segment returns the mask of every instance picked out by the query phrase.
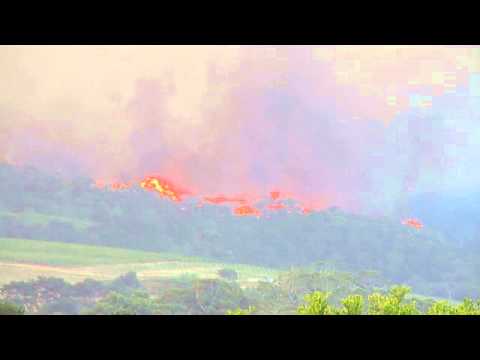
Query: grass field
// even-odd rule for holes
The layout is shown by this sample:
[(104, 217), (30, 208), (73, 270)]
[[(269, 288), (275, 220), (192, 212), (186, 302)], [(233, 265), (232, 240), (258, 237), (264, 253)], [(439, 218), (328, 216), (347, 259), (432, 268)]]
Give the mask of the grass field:
[[(168, 253), (157, 253), (106, 247), (24, 239), (0, 238), (0, 286), (13, 281), (26, 281), (35, 279), (41, 276), (63, 278), (66, 282), (75, 283), (88, 278), (104, 281), (113, 279), (133, 270), (148, 290), (154, 293), (162, 286), (164, 280), (186, 277), (205, 278), (218, 278), (217, 271), (223, 268), (235, 269), (239, 276), (238, 282), (243, 287), (255, 284), (259, 280), (271, 279), (276, 277), (281, 271), (267, 268), (240, 264), (228, 264), (217, 262), (211, 260)], [(412, 294), (408, 298), (443, 300), (439, 298), (427, 297), (417, 294)], [(459, 302), (450, 299), (454, 304)]]
[(60, 277), (72, 283), (88, 278), (100, 280), (108, 280), (130, 271), (135, 271), (141, 280), (152, 280), (164, 278), (172, 278), (184, 276), (194, 276), (200, 278), (217, 278), (216, 272), (222, 268), (228, 268), (236, 270), (239, 275), (239, 282), (244, 285), (267, 278), (274, 278), (279, 272), (275, 270), (261, 267), (237, 264), (225, 264), (205, 259), (166, 253), (157, 253), (106, 247), (72, 244), (35, 240), (4, 238), (0, 238), (0, 285), (13, 281), (34, 279), (39, 276), (49, 276)]
[(31, 226), (32, 225), (46, 225), (53, 221), (61, 222), (72, 225), (76, 230), (81, 231), (86, 229), (93, 225), (93, 223), (87, 220), (65, 217), (44, 214), (32, 211), (26, 211), (24, 212), (1, 212), (0, 217), (13, 217), (22, 222), (23, 224)]

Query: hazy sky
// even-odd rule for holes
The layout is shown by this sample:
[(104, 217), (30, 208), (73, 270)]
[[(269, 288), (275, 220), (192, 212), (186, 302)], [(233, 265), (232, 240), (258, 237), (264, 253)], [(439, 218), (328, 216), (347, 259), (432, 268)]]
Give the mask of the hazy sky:
[(32, 164), (42, 168), (106, 180), (135, 179), (153, 173), (160, 174), (200, 195), (221, 194), (260, 196), (274, 189), (290, 194), (312, 206), (341, 206), (355, 210), (393, 208), (407, 192), (474, 187), (480, 179), (476, 164), (480, 157), (480, 47), (438, 46), (122, 46), (0, 46), (0, 160), (16, 164)]

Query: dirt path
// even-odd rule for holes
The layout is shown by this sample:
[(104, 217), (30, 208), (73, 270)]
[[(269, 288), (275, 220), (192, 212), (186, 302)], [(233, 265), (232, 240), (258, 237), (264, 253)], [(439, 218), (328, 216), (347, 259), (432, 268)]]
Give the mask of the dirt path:
[[(185, 266), (185, 263), (178, 262), (178, 268), (161, 268), (162, 264), (168, 263), (172, 266), (172, 261), (160, 262), (142, 263), (135, 263), (108, 265), (69, 267), (47, 265), (43, 264), (0, 262), (0, 286), (13, 281), (25, 281), (32, 280), (40, 276), (53, 277), (59, 277), (69, 282), (77, 282), (89, 278), (100, 280), (110, 280), (129, 271), (135, 271), (140, 279), (148, 279), (178, 276), (187, 273), (192, 273), (213, 275), (213, 270), (192, 264), (192, 267)], [(145, 268), (145, 265), (159, 265), (159, 268)]]
[[(41, 276), (63, 278), (66, 282), (75, 283), (83, 280), (89, 278), (101, 281), (111, 280), (130, 271), (134, 271), (140, 280), (151, 280), (176, 277), (187, 274), (194, 274), (200, 278), (216, 278), (218, 269), (220, 265), (205, 264), (195, 263), (187, 263), (173, 260), (144, 263), (132, 263), (108, 265), (86, 266), (80, 266), (76, 267), (68, 266), (58, 266), (42, 264), (4, 262), (0, 261), (0, 286), (13, 281), (28, 281), (33, 280)], [(254, 283), (260, 279), (254, 276), (240, 280), (242, 284)]]
[(36, 264), (16, 263), (10, 263), (0, 262), (0, 285), (8, 283), (12, 281), (25, 281), (32, 280), (40, 276), (55, 277), (63, 278), (67, 281), (72, 282), (76, 282), (81, 281), (86, 278), (91, 278), (99, 280), (105, 280), (115, 277), (108, 274), (104, 274), (100, 272), (92, 271), (94, 269), (63, 267)]

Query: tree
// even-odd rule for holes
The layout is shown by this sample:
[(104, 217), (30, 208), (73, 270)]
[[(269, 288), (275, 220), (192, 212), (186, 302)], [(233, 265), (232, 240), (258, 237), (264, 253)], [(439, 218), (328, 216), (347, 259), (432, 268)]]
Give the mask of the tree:
[(434, 302), (431, 306), (427, 311), (427, 315), (480, 315), (480, 300), (474, 302), (472, 299), (466, 298), (462, 303), (456, 306), (448, 302), (443, 300)]
[[(298, 309), (298, 313), (308, 315), (358, 315), (365, 314), (364, 297), (358, 294), (352, 294), (347, 296), (341, 300), (342, 307), (338, 308), (329, 304), (330, 293), (317, 291), (305, 296), (306, 305), (301, 305)], [(403, 286), (393, 286), (386, 295), (376, 292), (371, 294), (367, 297), (368, 303), (367, 308), (367, 315), (415, 315), (420, 313), (416, 308), (416, 302), (412, 300), (408, 302), (404, 300), (406, 296), (410, 292), (410, 288)]]
[(50, 314), (57, 315), (76, 315), (80, 314), (80, 311), (82, 306), (78, 299), (67, 297), (63, 297), (44, 304), (38, 311), (39, 314), (43, 314), (50, 315)]
[(0, 315), (24, 315), (25, 313), (25, 309), (21, 306), (11, 303), (3, 301), (0, 301)]
[(105, 298), (99, 301), (93, 309), (86, 312), (86, 314), (95, 315), (151, 315), (159, 313), (159, 306), (157, 302), (150, 298), (149, 293), (138, 291), (128, 294), (124, 293), (112, 292)]
[(364, 309), (364, 297), (360, 295), (356, 294), (358, 295), (349, 295), (342, 300), (341, 302), (343, 306), (342, 312), (346, 315), (360, 315), (363, 313)]
[(256, 308), (252, 306), (250, 306), (246, 309), (242, 309), (240, 308), (233, 310), (228, 310), (226, 314), (227, 315), (250, 315), (254, 313), (256, 309)]
[(143, 286), (140, 281), (139, 281), (135, 272), (129, 272), (124, 275), (123, 275), (112, 281), (110, 288), (115, 291), (127, 291), (133, 289), (141, 289), (144, 287)]
[(244, 295), (242, 289), (235, 283), (230, 283), (213, 279), (200, 279), (193, 282), (193, 290), (195, 302), (194, 307), (194, 312), (198, 314), (225, 314), (226, 311), (233, 308), (249, 306), (248, 300)]
[(305, 296), (306, 305), (301, 305), (298, 309), (298, 313), (302, 315), (331, 315), (335, 314), (335, 309), (329, 305), (328, 300), (331, 294), (323, 292), (316, 291), (311, 294)]
[(221, 269), (217, 272), (220, 277), (228, 280), (232, 280), (234, 281), (238, 279), (238, 274), (235, 270), (231, 269), (229, 269), (223, 268), (225, 269)]
[(368, 315), (418, 315), (419, 313), (416, 307), (416, 302), (413, 300), (409, 302), (405, 303), (405, 296), (410, 293), (410, 288), (403, 286), (393, 286), (387, 295), (383, 295), (379, 293), (374, 293), (368, 296)]

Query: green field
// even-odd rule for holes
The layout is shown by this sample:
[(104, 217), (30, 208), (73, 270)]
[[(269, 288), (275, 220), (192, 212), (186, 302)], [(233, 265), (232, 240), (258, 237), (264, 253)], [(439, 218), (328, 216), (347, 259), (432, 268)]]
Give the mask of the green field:
[(94, 224), (91, 221), (82, 219), (73, 218), (44, 214), (32, 211), (25, 211), (23, 212), (1, 212), (0, 217), (13, 217), (18, 220), (22, 223), (29, 226), (34, 225), (40, 225), (44, 226), (48, 224), (53, 221), (60, 222), (72, 225), (76, 230), (81, 231), (87, 229)]
[(158, 253), (99, 246), (74, 244), (46, 241), (11, 238), (0, 238), (0, 261), (17, 262), (22, 262), (35, 264), (59, 266), (81, 266), (104, 265), (166, 261), (199, 261), (199, 259), (164, 253)]
[(17, 280), (30, 280), (40, 276), (51, 276), (60, 277), (70, 282), (76, 282), (88, 278), (103, 280), (111, 279), (130, 271), (135, 271), (141, 280), (151, 280), (184, 276), (194, 276), (200, 278), (216, 278), (218, 269), (227, 268), (238, 271), (240, 284), (245, 285), (263, 279), (276, 277), (278, 271), (266, 268), (239, 264), (225, 264), (205, 259), (190, 257), (167, 253), (157, 253), (97, 246), (83, 245), (34, 240), (5, 238), (0, 238), (0, 285)]
[[(240, 264), (227, 264), (206, 259), (185, 256), (169, 253), (158, 253), (89, 245), (84, 245), (34, 240), (7, 238), (0, 238), (0, 286), (13, 281), (27, 281), (36, 279), (40, 276), (61, 278), (70, 283), (75, 283), (88, 278), (104, 281), (111, 280), (133, 270), (148, 290), (153, 293), (157, 293), (159, 288), (163, 287), (166, 279), (193, 278), (218, 278), (217, 270), (225, 268), (237, 270), (239, 286), (244, 287), (255, 285), (258, 281), (276, 278), (281, 271), (267, 268)], [(443, 300), (439, 298), (427, 297), (412, 293), (408, 298)], [(454, 304), (458, 301), (449, 300)]]

